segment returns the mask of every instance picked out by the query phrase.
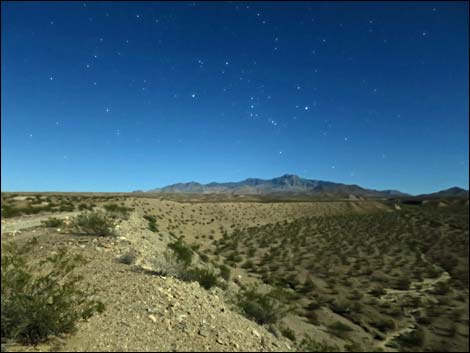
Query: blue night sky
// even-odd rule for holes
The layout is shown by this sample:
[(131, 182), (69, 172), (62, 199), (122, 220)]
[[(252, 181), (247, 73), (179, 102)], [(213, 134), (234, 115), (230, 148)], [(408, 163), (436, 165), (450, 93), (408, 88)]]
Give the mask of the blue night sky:
[(376, 189), (396, 189), (415, 194), (456, 186), (468, 188), (469, 147), (468, 100), (469, 23), (467, 2), (217, 2), (2, 2), (1, 29), (1, 143), (2, 191), (120, 191), (145, 190), (177, 182), (237, 181), (248, 177), (271, 178), (287, 173), (307, 178), (354, 184)]

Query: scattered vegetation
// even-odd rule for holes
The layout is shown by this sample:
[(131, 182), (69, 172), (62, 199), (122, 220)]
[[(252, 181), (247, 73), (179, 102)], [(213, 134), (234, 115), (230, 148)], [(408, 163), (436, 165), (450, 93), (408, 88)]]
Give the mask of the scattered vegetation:
[(241, 292), (238, 296), (238, 305), (242, 310), (246, 317), (260, 324), (272, 324), (276, 323), (286, 315), (288, 308), (279, 298), (275, 290), (274, 290), (269, 293), (263, 294), (257, 291), (257, 289), (253, 287)]
[(168, 244), (168, 246), (175, 254), (179, 262), (183, 263), (185, 267), (187, 267), (191, 264), (193, 256), (193, 251), (180, 240), (176, 240), (178, 241)]
[[(79, 283), (83, 278), (73, 274), (73, 270), (85, 262), (80, 256), (71, 256), (63, 249), (38, 264), (32, 265), (26, 261), (25, 255), (34, 244), (19, 248), (11, 244), (6, 244), (2, 246), (1, 263), (1, 338), (13, 339), (28, 344), (34, 344), (44, 341), (51, 335), (74, 332), (77, 321), (91, 317), (94, 313), (104, 311), (104, 305), (97, 300), (89, 299), (95, 294), (88, 289), (79, 289)], [(38, 273), (38, 266), (42, 272)]]
[(72, 221), (72, 228), (79, 233), (88, 235), (105, 236), (111, 236), (115, 234), (114, 229), (114, 224), (112, 220), (105, 214), (98, 211), (88, 212), (82, 213), (75, 217)]
[(218, 281), (218, 276), (212, 271), (208, 269), (193, 268), (187, 270), (181, 275), (181, 279), (189, 282), (193, 281), (197, 281), (201, 286), (207, 290), (217, 285)]
[(65, 220), (52, 217), (51, 217), (46, 220), (42, 221), (41, 224), (45, 227), (51, 228), (55, 228), (60, 227), (64, 225), (64, 221)]

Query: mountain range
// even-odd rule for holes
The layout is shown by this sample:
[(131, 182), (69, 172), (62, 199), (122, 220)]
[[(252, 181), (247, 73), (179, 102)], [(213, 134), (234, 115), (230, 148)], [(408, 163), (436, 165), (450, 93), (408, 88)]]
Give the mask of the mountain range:
[(147, 192), (170, 193), (220, 193), (243, 194), (268, 194), (279, 193), (306, 194), (314, 196), (331, 197), (388, 197), (407, 196), (409, 195), (395, 190), (374, 190), (363, 188), (357, 185), (350, 185), (318, 180), (305, 179), (295, 175), (287, 174), (271, 179), (249, 178), (238, 182), (214, 183), (202, 184), (197, 182), (179, 183), (163, 187), (150, 190)]
[[(152, 189), (147, 191), (153, 193), (183, 193), (212, 194), (216, 193), (223, 194), (256, 194), (260, 195), (273, 194), (296, 194), (309, 195), (319, 197), (341, 197), (352, 198), (357, 197), (361, 198), (366, 197), (392, 198), (399, 197), (412, 197), (412, 195), (395, 190), (376, 190), (364, 188), (358, 185), (352, 184), (345, 184), (319, 180), (305, 179), (293, 174), (287, 174), (271, 179), (250, 178), (237, 182), (228, 182), (222, 183), (212, 182), (207, 184), (203, 184), (196, 182), (178, 183), (159, 188)], [(418, 195), (417, 197), (464, 197), (468, 198), (469, 191), (458, 187), (449, 188), (435, 193)]]

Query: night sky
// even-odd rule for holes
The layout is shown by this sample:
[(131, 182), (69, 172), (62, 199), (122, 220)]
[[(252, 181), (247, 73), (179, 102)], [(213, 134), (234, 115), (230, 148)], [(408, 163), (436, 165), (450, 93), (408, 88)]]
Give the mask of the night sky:
[(1, 2), (1, 143), (2, 191), (120, 191), (145, 190), (178, 182), (238, 181), (248, 177), (271, 178), (287, 173), (307, 178), (354, 184), (376, 189), (396, 189), (415, 194), (456, 186), (468, 188), (469, 136), (468, 113), (469, 11), (467, 2), (195, 2)]

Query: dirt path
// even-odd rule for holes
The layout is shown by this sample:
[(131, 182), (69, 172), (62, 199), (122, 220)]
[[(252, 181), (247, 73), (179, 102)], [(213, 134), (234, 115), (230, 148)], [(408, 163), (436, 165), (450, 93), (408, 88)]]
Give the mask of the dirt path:
[(79, 214), (79, 212), (63, 212), (61, 213), (48, 214), (36, 215), (24, 216), (15, 218), (7, 219), (2, 219), (1, 230), (2, 234), (7, 233), (17, 232), (21, 230), (39, 226), (42, 221), (46, 220), (51, 217), (59, 218), (62, 219), (75, 216)]

